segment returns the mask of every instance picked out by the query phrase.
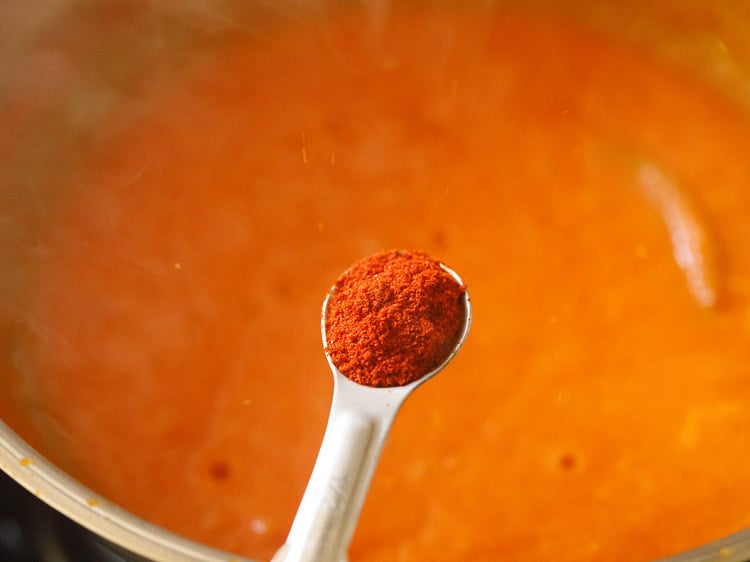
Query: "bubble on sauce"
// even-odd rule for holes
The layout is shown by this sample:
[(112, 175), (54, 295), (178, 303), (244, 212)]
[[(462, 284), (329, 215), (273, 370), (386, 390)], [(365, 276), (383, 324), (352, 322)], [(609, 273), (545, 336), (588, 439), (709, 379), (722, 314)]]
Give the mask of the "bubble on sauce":
[(288, 299), (292, 292), (292, 288), (289, 283), (283, 280), (278, 280), (271, 285), (271, 286), (274, 293), (279, 299), (284, 300)]
[(441, 229), (435, 229), (430, 236), (430, 240), (434, 246), (438, 249), (442, 249), (446, 248), (447, 244), (447, 235), (445, 231)]
[(578, 465), (578, 461), (576, 456), (571, 453), (567, 452), (563, 453), (559, 456), (558, 463), (559, 468), (563, 471), (571, 471), (575, 469)]
[(232, 471), (230, 465), (226, 461), (218, 460), (211, 463), (208, 468), (208, 473), (210, 477), (214, 480), (219, 482), (224, 481), (230, 478)]
[(252, 532), (259, 535), (265, 534), (268, 530), (268, 523), (262, 519), (256, 518), (251, 519), (249, 525)]
[(545, 461), (545, 465), (548, 471), (559, 474), (572, 473), (579, 472), (582, 468), (584, 463), (581, 455), (576, 451), (564, 448), (555, 448), (547, 453)]

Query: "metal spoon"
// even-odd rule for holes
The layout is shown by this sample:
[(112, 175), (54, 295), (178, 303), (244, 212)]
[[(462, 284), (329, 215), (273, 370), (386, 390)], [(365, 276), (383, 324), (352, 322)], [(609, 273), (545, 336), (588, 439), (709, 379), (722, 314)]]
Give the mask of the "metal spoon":
[[(405, 386), (384, 388), (364, 386), (351, 381), (338, 370), (326, 354), (334, 379), (334, 393), (327, 426), (315, 465), (285, 544), (275, 555), (272, 562), (339, 562), (347, 560), (347, 553), (378, 459), (395, 416), (406, 399), (414, 389), (438, 373), (451, 361), (462, 345), (468, 333), (471, 321), (471, 305), (468, 292), (464, 292), (464, 322), (454, 348), (442, 364), (419, 379)], [(324, 302), (321, 326), (324, 348), (326, 344), (325, 322), (329, 293)], [(459, 276), (447, 267), (441, 265), (459, 284), (463, 284)]]

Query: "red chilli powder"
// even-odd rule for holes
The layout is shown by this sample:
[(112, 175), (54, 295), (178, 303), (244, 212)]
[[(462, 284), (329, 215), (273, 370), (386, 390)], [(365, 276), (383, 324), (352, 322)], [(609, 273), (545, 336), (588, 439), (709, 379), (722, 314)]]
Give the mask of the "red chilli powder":
[(379, 387), (403, 386), (421, 378), (444, 362), (454, 348), (464, 319), (465, 310), (463, 300), (465, 288), (435, 260), (423, 252), (393, 250), (368, 257), (355, 264), (337, 280), (326, 307), (325, 327), (327, 344), (326, 352), (340, 372), (353, 381), (363, 385)]

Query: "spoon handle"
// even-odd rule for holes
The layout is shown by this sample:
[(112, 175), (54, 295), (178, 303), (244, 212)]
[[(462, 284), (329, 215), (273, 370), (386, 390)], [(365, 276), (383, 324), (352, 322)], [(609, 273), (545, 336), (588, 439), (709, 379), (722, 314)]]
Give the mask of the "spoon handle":
[[(344, 560), (382, 448), (394, 417), (407, 392), (390, 393), (385, 400), (373, 399), (374, 389), (360, 387), (339, 374), (335, 379), (333, 401), (323, 441), (312, 473), (284, 547), (274, 557), (273, 562), (336, 562)], [(365, 399), (369, 407), (363, 408), (357, 403)]]

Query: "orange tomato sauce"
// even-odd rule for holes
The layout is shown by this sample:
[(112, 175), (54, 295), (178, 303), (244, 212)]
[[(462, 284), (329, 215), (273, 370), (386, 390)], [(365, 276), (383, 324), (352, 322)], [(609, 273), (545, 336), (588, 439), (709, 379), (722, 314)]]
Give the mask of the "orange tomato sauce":
[(170, 530), (242, 555), (267, 561), (285, 539), (322, 438), (332, 387), (318, 332), (321, 302), (332, 281), (351, 263), (373, 252), (396, 247), (422, 249), (454, 267), (470, 288), (474, 309), (473, 332), (453, 364), (412, 396), (395, 422), (349, 554), (352, 561), (473, 560), (648, 560), (694, 547), (750, 525), (748, 499), (739, 492), (750, 485), (750, 386), (747, 381), (750, 358), (750, 123), (744, 112), (700, 80), (604, 36), (538, 17), (445, 8), (402, 8), (377, 23), (346, 16), (270, 29), (260, 37), (234, 37), (168, 79), (139, 110), (110, 131), (58, 209), (29, 274), (25, 337), (18, 342), (15, 363), (25, 380), (15, 399), (33, 405), (34, 443), (48, 456), (105, 497)]

